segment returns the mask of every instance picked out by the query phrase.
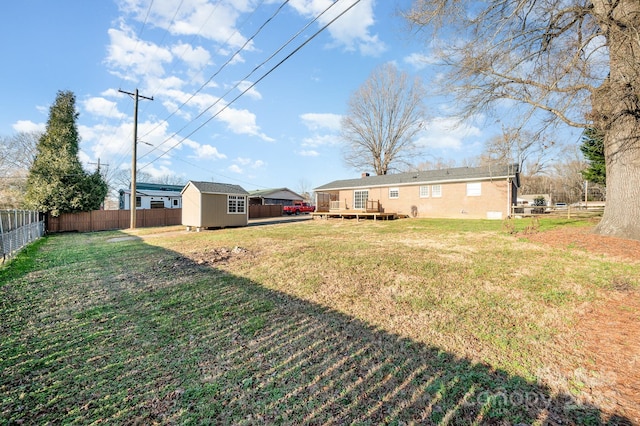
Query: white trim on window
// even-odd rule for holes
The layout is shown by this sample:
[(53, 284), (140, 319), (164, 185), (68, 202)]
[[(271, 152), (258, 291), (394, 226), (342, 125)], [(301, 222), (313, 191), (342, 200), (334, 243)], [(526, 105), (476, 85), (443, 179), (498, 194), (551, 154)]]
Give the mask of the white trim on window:
[(423, 185), (419, 187), (419, 197), (422, 198), (429, 198), (429, 186), (427, 185)]
[(227, 214), (246, 214), (246, 197), (237, 195), (228, 195), (227, 210)]
[(389, 188), (389, 199), (398, 199), (399, 197), (399, 188), (397, 187), (391, 187), (393, 188)]
[(367, 202), (369, 190), (355, 190), (354, 193), (353, 209), (366, 209)]
[(432, 185), (431, 188), (431, 194), (433, 198), (443, 197), (442, 196), (442, 186), (440, 185)]
[(481, 182), (471, 182), (466, 184), (466, 195), (469, 196), (481, 196)]

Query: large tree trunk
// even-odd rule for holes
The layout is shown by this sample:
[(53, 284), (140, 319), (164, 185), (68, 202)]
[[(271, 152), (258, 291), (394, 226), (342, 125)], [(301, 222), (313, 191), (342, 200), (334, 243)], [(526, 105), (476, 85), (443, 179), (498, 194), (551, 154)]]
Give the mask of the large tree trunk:
[[(596, 228), (596, 232), (600, 234), (640, 240), (640, 147), (638, 141), (638, 122), (630, 119), (612, 128), (605, 137), (606, 178), (607, 196), (605, 209), (603, 218)], [(626, 144), (634, 146), (625, 147)]]
[(595, 16), (608, 40), (610, 59), (610, 76), (593, 95), (592, 99), (595, 125), (605, 133), (604, 143), (605, 147), (607, 199), (604, 215), (596, 230), (600, 234), (640, 240), (640, 38), (637, 31), (640, 27), (640, 2), (636, 0), (621, 0), (612, 4), (606, 0), (593, 0)]

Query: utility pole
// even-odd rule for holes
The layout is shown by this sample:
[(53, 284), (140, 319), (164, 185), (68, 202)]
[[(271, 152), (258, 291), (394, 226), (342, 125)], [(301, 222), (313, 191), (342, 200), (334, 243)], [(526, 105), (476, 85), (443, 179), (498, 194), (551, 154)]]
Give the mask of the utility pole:
[(133, 137), (132, 162), (132, 167), (130, 203), (130, 229), (135, 229), (136, 227), (136, 184), (137, 162), (137, 132), (138, 110), (138, 102), (139, 98), (153, 101), (153, 97), (147, 97), (140, 95), (136, 87), (135, 93), (132, 93), (119, 89), (119, 92), (127, 94), (134, 97), (134, 114)]
[(91, 162), (90, 162), (87, 164), (93, 165), (97, 165), (97, 170), (100, 170), (102, 166), (109, 167), (109, 164), (101, 164), (101, 162), (100, 158), (98, 158), (97, 163)]

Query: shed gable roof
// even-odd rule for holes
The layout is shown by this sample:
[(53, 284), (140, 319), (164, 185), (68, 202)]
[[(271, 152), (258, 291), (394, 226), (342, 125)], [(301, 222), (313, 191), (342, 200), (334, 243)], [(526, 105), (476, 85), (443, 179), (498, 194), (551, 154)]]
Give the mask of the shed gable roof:
[(193, 185), (200, 193), (219, 194), (231, 194), (244, 195), (248, 195), (250, 194), (239, 185), (222, 183), (210, 182), (194, 181), (190, 181), (184, 188), (182, 192), (190, 185)]
[(518, 164), (509, 165), (478, 167), (463, 167), (435, 170), (419, 171), (395, 174), (368, 176), (360, 178), (341, 180), (337, 180), (315, 188), (315, 191), (375, 187), (396, 185), (427, 184), (436, 183), (474, 181), (491, 179), (506, 178), (517, 178), (518, 172)]

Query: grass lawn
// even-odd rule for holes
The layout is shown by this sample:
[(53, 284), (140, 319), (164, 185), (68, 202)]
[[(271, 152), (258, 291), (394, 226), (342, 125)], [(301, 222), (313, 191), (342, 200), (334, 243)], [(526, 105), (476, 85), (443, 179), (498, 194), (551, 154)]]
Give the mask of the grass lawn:
[[(312, 424), (603, 424), (612, 414), (582, 398), (586, 379), (594, 374), (579, 337), (573, 332), (579, 313), (605, 299), (622, 280), (634, 291), (640, 286), (640, 265), (597, 256), (578, 249), (554, 249), (505, 232), (501, 221), (409, 220), (383, 222), (322, 220), (191, 233), (179, 228), (140, 229), (135, 231), (52, 235), (32, 244), (0, 272), (0, 424), (96, 424)], [(563, 226), (586, 226), (586, 222), (557, 219), (540, 222), (540, 230)]]

